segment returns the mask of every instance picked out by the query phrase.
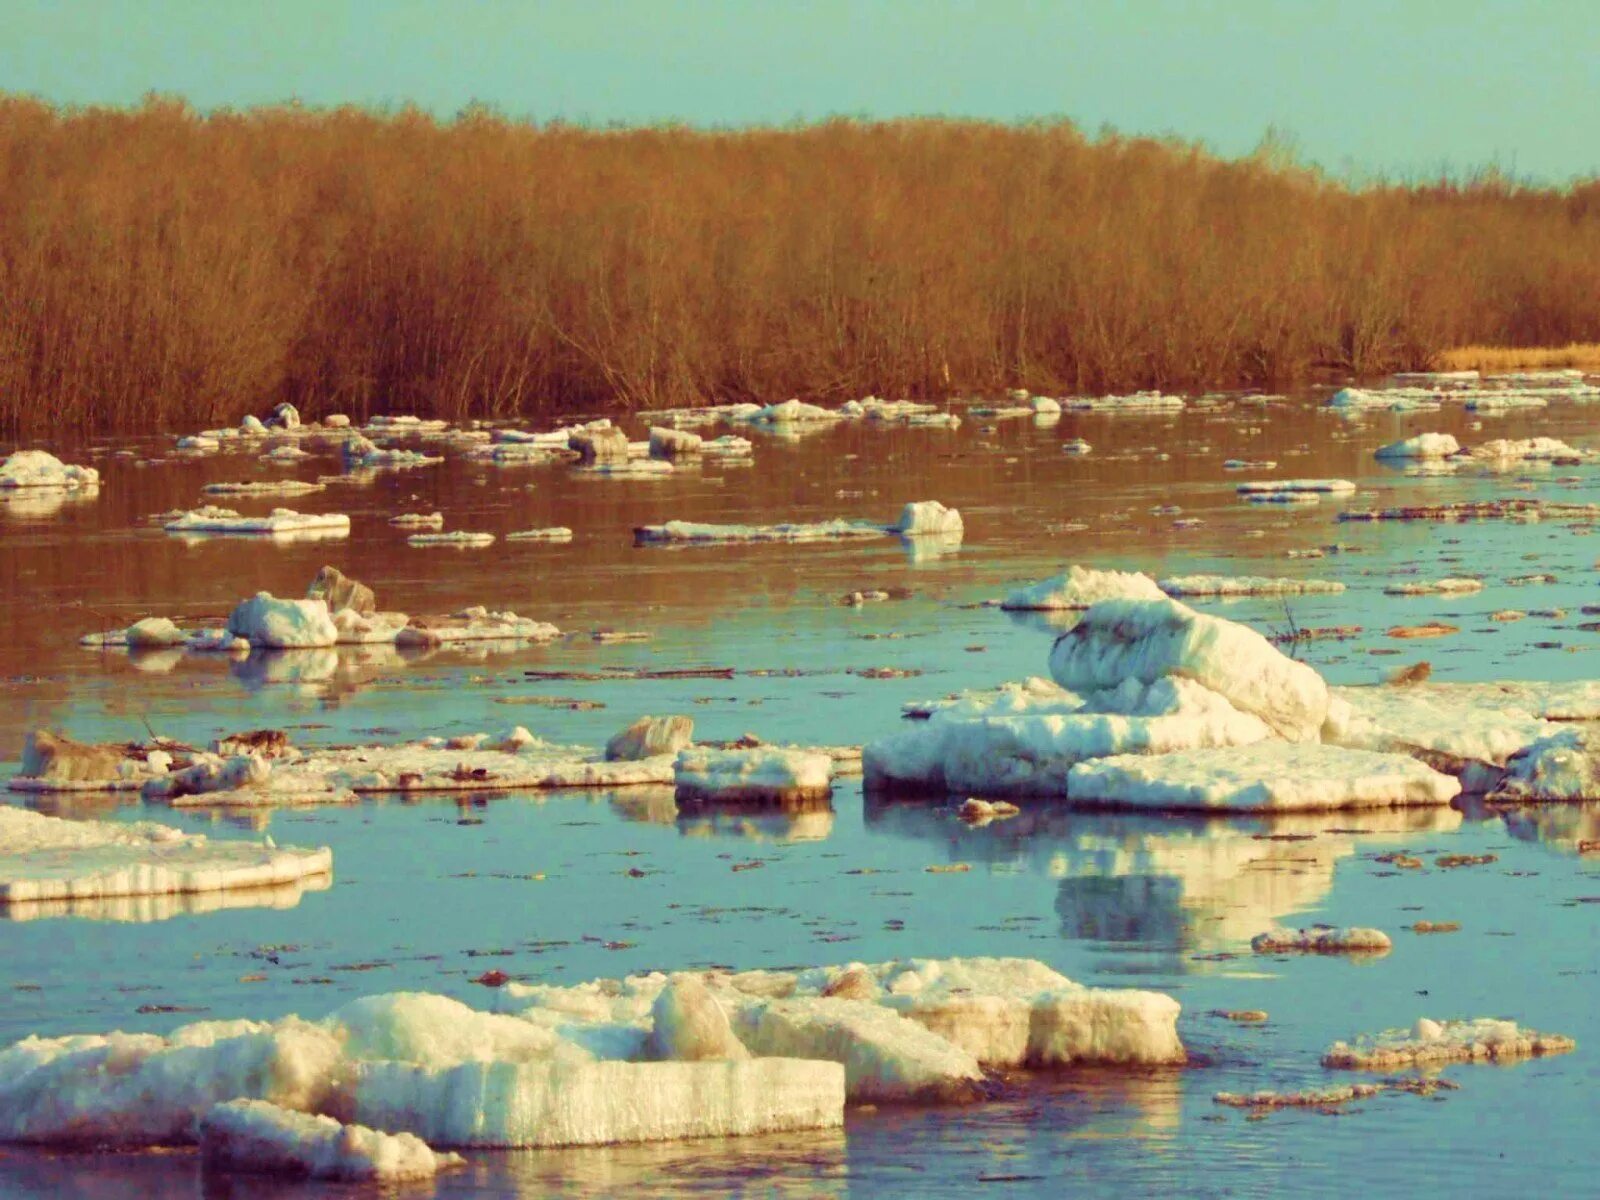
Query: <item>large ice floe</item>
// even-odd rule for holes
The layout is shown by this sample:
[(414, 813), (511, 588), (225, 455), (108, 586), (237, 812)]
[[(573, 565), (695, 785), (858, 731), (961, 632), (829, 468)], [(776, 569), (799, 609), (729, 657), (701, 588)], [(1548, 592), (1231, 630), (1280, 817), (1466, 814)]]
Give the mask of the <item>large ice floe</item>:
[(44, 489), (74, 491), (93, 491), (99, 487), (99, 473), (95, 468), (69, 465), (47, 452), (38, 450), (17, 450), (0, 463), (0, 492), (21, 489)]
[(816, 542), (880, 537), (895, 533), (911, 542), (922, 539), (959, 541), (964, 533), (960, 513), (936, 501), (920, 501), (906, 504), (897, 523), (888, 526), (840, 519), (817, 522), (764, 525), (712, 524), (678, 521), (635, 527), (634, 536), (637, 545), (700, 545), (772, 542)]
[(711, 749), (692, 746), (679, 751), (675, 760), (673, 780), (680, 803), (779, 803), (820, 799), (830, 794), (833, 760), (827, 753), (764, 746), (745, 749)]
[[(1445, 805), (1464, 788), (1488, 790), (1508, 780), (1508, 759), (1554, 729), (1535, 715), (1507, 719), (1491, 710), (1456, 726), (1425, 697), (1446, 694), (1405, 688), (1330, 690), (1313, 667), (1291, 660), (1254, 630), (1164, 597), (1107, 599), (1091, 605), (1050, 651), (1052, 681), (1037, 678), (906, 710), (921, 722), (868, 743), (862, 755), (868, 791), (963, 792), (992, 797), (1063, 797), (1083, 806), (1184, 811), (1259, 812)], [(1600, 711), (1600, 689), (1547, 689), (1542, 702), (1570, 713)], [(1023, 593), (1026, 600), (1053, 599), (1078, 584), (1101, 591), (1102, 576), (1080, 571)], [(1567, 781), (1589, 761), (1576, 749), (1571, 767), (1544, 770), (1553, 791), (1582, 786)], [(1104, 576), (1104, 590), (1139, 595), (1156, 585)], [(1470, 709), (1473, 699), (1448, 706)]]
[(120, 1033), (25, 1039), (0, 1052), (0, 1140), (41, 1144), (139, 1147), (197, 1142), (228, 1165), (289, 1170), (320, 1177), (367, 1178), (426, 1173), (426, 1146), (379, 1135), (408, 1135), (440, 1147), (547, 1147), (621, 1143), (838, 1127), (847, 1103), (981, 1101), (996, 1070), (1179, 1065), (1187, 1056), (1176, 1031), (1177, 1001), (1154, 992), (1083, 987), (1032, 960), (975, 958), (844, 965), (789, 972), (654, 974), (564, 986), (509, 983), (495, 993), (496, 1013), (478, 1011), (441, 994), (402, 993), (359, 998), (319, 1020), (207, 1020), (161, 1035)]
[(191, 535), (226, 535), (275, 536), (312, 534), (322, 537), (344, 537), (349, 535), (350, 521), (348, 515), (336, 513), (304, 514), (285, 508), (275, 508), (267, 516), (244, 516), (234, 510), (213, 506), (204, 506), (171, 516), (163, 521), (163, 527), (168, 533)]
[(214, 840), (153, 822), (128, 823), (67, 820), (0, 805), (0, 905), (94, 901), (118, 897), (235, 891), (286, 884), (331, 872), (332, 854), (328, 848), (296, 849), (255, 842)]

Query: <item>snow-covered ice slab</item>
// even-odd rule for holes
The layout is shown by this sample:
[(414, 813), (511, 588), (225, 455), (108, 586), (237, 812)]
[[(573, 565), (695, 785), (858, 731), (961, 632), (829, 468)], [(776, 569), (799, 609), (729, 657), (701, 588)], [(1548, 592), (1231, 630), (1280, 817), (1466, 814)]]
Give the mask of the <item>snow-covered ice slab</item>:
[(1201, 747), (1244, 746), (1273, 736), (1261, 719), (1239, 711), (1227, 699), (1188, 679), (1164, 678), (1148, 686), (1134, 682), (1086, 697), (1043, 683), (1008, 687), (995, 694), (976, 694), (935, 711), (926, 722), (869, 743), (862, 756), (867, 789), (930, 792), (968, 791), (990, 796), (1068, 796), (1073, 765), (1087, 759), (1126, 754), (1155, 754)]
[(840, 519), (813, 523), (785, 523), (761, 526), (670, 521), (662, 525), (635, 527), (634, 536), (637, 544), (724, 544), (758, 542), (807, 542), (884, 537), (889, 532), (884, 526)]
[(1059, 684), (1076, 692), (1113, 688), (1132, 678), (1148, 684), (1167, 676), (1186, 677), (1227, 698), (1237, 709), (1258, 716), (1282, 736), (1295, 740), (1316, 739), (1328, 711), (1328, 688), (1316, 671), (1283, 655), (1261, 635), (1243, 625), (1199, 612), (1171, 599), (1107, 601), (1089, 608), (1077, 625), (1057, 639), (1050, 656), (1050, 673)]
[(451, 531), (413, 534), (407, 537), (407, 544), (416, 547), (432, 547), (437, 546), (461, 548), (480, 548), (492, 545), (496, 539), (494, 534), (485, 532)]
[(1454, 435), (1443, 433), (1423, 433), (1382, 446), (1374, 453), (1377, 459), (1426, 460), (1436, 460), (1450, 457), (1461, 453), (1461, 447)]
[(1075, 804), (1180, 811), (1240, 811), (1318, 810), (1446, 804), (1461, 791), (1460, 781), (1406, 755), (1377, 753), (1314, 743), (1261, 742), (1248, 747), (1184, 751), (1157, 755), (1125, 755), (1080, 762), (1068, 773), (1067, 794)]
[(547, 1147), (596, 1145), (744, 1135), (839, 1127), (843, 1122), (845, 1071), (835, 1062), (764, 1057), (739, 1061), (466, 1063), (438, 1070), (395, 1061), (359, 1064), (354, 1085), (354, 1116), (379, 1129), (409, 1130), (436, 1145), (464, 1147)]
[(1434, 683), (1334, 688), (1324, 740), (1353, 748), (1423, 755), (1436, 767), (1461, 775), (1469, 791), (1491, 788), (1512, 755), (1561, 731), (1558, 721), (1600, 720), (1600, 683), (1582, 682), (1570, 684), (1469, 684)]
[(340, 633), (325, 601), (319, 598), (279, 599), (265, 591), (237, 605), (228, 618), (227, 628), (229, 635), (247, 640), (252, 646), (275, 649), (317, 648), (334, 646), (340, 641)]
[(1096, 397), (1077, 396), (1064, 399), (1059, 402), (1061, 409), (1069, 411), (1088, 411), (1102, 413), (1164, 413), (1181, 411), (1185, 405), (1183, 398), (1154, 391), (1145, 391), (1126, 395), (1111, 395)]
[(1585, 453), (1558, 439), (1541, 436), (1523, 439), (1495, 439), (1475, 446), (1470, 450), (1473, 460), (1495, 462), (1548, 461), (1558, 459), (1580, 460), (1585, 457)]
[(1161, 599), (1164, 593), (1149, 576), (1137, 572), (1101, 571), (1073, 564), (1064, 573), (1011, 592), (1000, 605), (1003, 610), (1014, 611), (1082, 610), (1102, 601), (1116, 599)]
[(1462, 595), (1481, 591), (1484, 585), (1482, 580), (1462, 577), (1451, 577), (1436, 580), (1412, 581), (1387, 585), (1383, 589), (1385, 594), (1401, 596), (1434, 595)]
[(1237, 485), (1236, 492), (1242, 496), (1265, 495), (1280, 493), (1349, 494), (1356, 492), (1356, 486), (1353, 481), (1342, 479), (1291, 479), (1248, 482)]
[(218, 535), (276, 535), (314, 533), (324, 536), (348, 536), (350, 528), (349, 515), (336, 513), (304, 514), (285, 508), (275, 508), (266, 516), (243, 516), (234, 510), (213, 506), (204, 506), (183, 513), (166, 521), (162, 526), (168, 533)]
[(910, 538), (927, 536), (938, 537), (961, 537), (964, 532), (963, 520), (959, 512), (936, 501), (922, 501), (905, 504), (899, 519), (891, 529), (903, 537)]
[(1251, 949), (1258, 953), (1296, 952), (1326, 954), (1374, 954), (1385, 953), (1392, 949), (1392, 939), (1382, 931), (1374, 928), (1313, 926), (1299, 929), (1275, 928), (1257, 935), (1251, 939)]
[(1228, 576), (1208, 574), (1167, 577), (1159, 581), (1159, 590), (1169, 596), (1182, 598), (1221, 597), (1276, 596), (1306, 594), (1336, 594), (1345, 591), (1345, 584), (1337, 581), (1255, 576)]
[(1438, 1021), (1421, 1017), (1412, 1030), (1391, 1030), (1350, 1043), (1338, 1041), (1325, 1052), (1321, 1063), (1327, 1068), (1390, 1071), (1418, 1067), (1432, 1067), (1458, 1062), (1503, 1062), (1568, 1052), (1576, 1048), (1573, 1038), (1521, 1028), (1513, 1021), (1490, 1018)]
[(571, 542), (574, 532), (568, 527), (557, 526), (509, 532), (505, 540), (509, 542), (526, 541), (560, 543)]
[(330, 1117), (297, 1112), (260, 1100), (234, 1100), (215, 1106), (200, 1120), (199, 1137), (202, 1158), (208, 1170), (281, 1175), (319, 1180), (400, 1182), (430, 1179), (442, 1170), (464, 1165), (465, 1160), (452, 1153), (437, 1153), (412, 1133), (387, 1134), (361, 1125), (345, 1125)]
[(837, 411), (806, 403), (795, 398), (779, 403), (770, 405), (737, 415), (733, 418), (751, 424), (780, 426), (784, 425), (828, 423), (844, 419), (844, 415)]
[(6, 458), (0, 465), (0, 491), (30, 488), (39, 488), (61, 490), (93, 490), (99, 488), (99, 472), (94, 468), (68, 465), (46, 451), (32, 450), (18, 450)]
[(560, 636), (560, 630), (552, 624), (520, 616), (513, 611), (492, 611), (483, 606), (475, 606), (441, 617), (415, 618), (395, 636), (397, 645), (437, 646), (482, 641), (550, 641)]
[(388, 524), (401, 528), (428, 529), (443, 529), (445, 522), (444, 516), (440, 511), (431, 513), (403, 513), (390, 518)]
[(673, 778), (679, 801), (698, 803), (772, 803), (817, 799), (830, 794), (833, 760), (825, 753), (762, 746), (748, 749), (716, 750), (693, 746), (680, 751), (676, 757)]
[(152, 822), (122, 823), (65, 820), (0, 805), (0, 903), (94, 899), (108, 897), (238, 890), (284, 884), (332, 871), (332, 851), (326, 847), (308, 850), (276, 847), (269, 842), (215, 841)]

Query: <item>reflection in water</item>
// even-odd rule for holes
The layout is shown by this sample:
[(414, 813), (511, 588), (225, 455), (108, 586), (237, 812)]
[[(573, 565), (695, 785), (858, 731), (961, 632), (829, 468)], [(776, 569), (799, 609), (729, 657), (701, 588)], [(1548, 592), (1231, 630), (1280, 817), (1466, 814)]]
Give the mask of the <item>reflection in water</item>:
[(760, 842), (811, 842), (825, 840), (833, 831), (835, 815), (830, 798), (790, 802), (753, 809), (697, 806), (680, 814), (677, 820), (678, 829), (686, 837), (731, 837)]
[(0, 489), (0, 511), (6, 518), (19, 521), (41, 520), (55, 516), (67, 506), (98, 499), (99, 486), (72, 489), (43, 487), (39, 488)]
[(946, 843), (952, 860), (1027, 865), (1061, 880), (1055, 902), (1065, 937), (1132, 944), (1173, 952), (1233, 947), (1317, 904), (1332, 890), (1336, 862), (1354, 855), (1361, 845), (1456, 829), (1463, 818), (1454, 808), (1426, 808), (1302, 814), (1236, 819), (1090, 813), (1046, 802), (1029, 805), (1017, 818), (973, 829), (956, 819), (950, 807), (867, 798), (867, 829)]
[(1533, 842), (1560, 854), (1600, 854), (1600, 802), (1544, 804), (1498, 809), (1477, 801), (1477, 808), (1468, 812), (1476, 819), (1501, 819), (1508, 834), (1520, 841)]
[(285, 884), (234, 890), (191, 893), (30, 901), (0, 906), (0, 917), (14, 922), (59, 917), (127, 923), (151, 923), (175, 917), (249, 908), (289, 909), (298, 905), (305, 893), (324, 891), (332, 886), (332, 875), (322, 875)]

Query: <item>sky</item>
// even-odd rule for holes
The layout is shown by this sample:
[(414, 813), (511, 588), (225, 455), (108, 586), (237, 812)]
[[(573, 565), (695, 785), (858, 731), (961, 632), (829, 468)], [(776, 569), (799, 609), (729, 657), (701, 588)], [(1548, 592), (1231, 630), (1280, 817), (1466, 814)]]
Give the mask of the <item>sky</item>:
[(396, 107), (410, 103), (447, 117), (476, 101), (515, 117), (608, 124), (680, 121), (707, 126), (785, 123), (841, 115), (877, 118), (924, 114), (1013, 121), (1064, 116), (1092, 134), (1108, 125), (1128, 134), (1178, 135), (1230, 156), (1249, 153), (1270, 126), (1289, 135), (1302, 159), (1345, 177), (1427, 177), (1490, 165), (1547, 183), (1600, 174), (1600, 14), (1594, 0), (1077, 0), (464, 0), (0, 0), (0, 91), (31, 94), (62, 104), (132, 104), (150, 90), (183, 96), (202, 109), (283, 102)]

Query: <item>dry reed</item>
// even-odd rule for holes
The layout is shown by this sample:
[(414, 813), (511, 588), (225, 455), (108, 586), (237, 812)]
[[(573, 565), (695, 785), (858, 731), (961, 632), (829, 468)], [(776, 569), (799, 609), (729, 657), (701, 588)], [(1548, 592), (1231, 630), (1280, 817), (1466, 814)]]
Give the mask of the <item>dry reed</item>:
[(1269, 155), (1229, 162), (1177, 141), (1085, 136), (1065, 122), (1014, 126), (923, 119), (708, 133), (673, 127), (606, 130), (510, 122), (478, 110), (444, 122), (418, 113), (276, 108), (201, 116), (178, 101), (153, 97), (134, 110), (63, 110), (15, 97), (0, 100), (0, 424), (7, 428), (190, 428), (291, 399), (308, 413), (414, 411), (452, 418), (738, 398), (934, 395), (1022, 386), (1051, 392), (1287, 384), (1320, 367), (1355, 374), (1434, 365), (1444, 348), (1478, 342), (1539, 346), (1600, 337), (1600, 183), (1541, 191), (1489, 174), (1461, 183), (1348, 188)]

